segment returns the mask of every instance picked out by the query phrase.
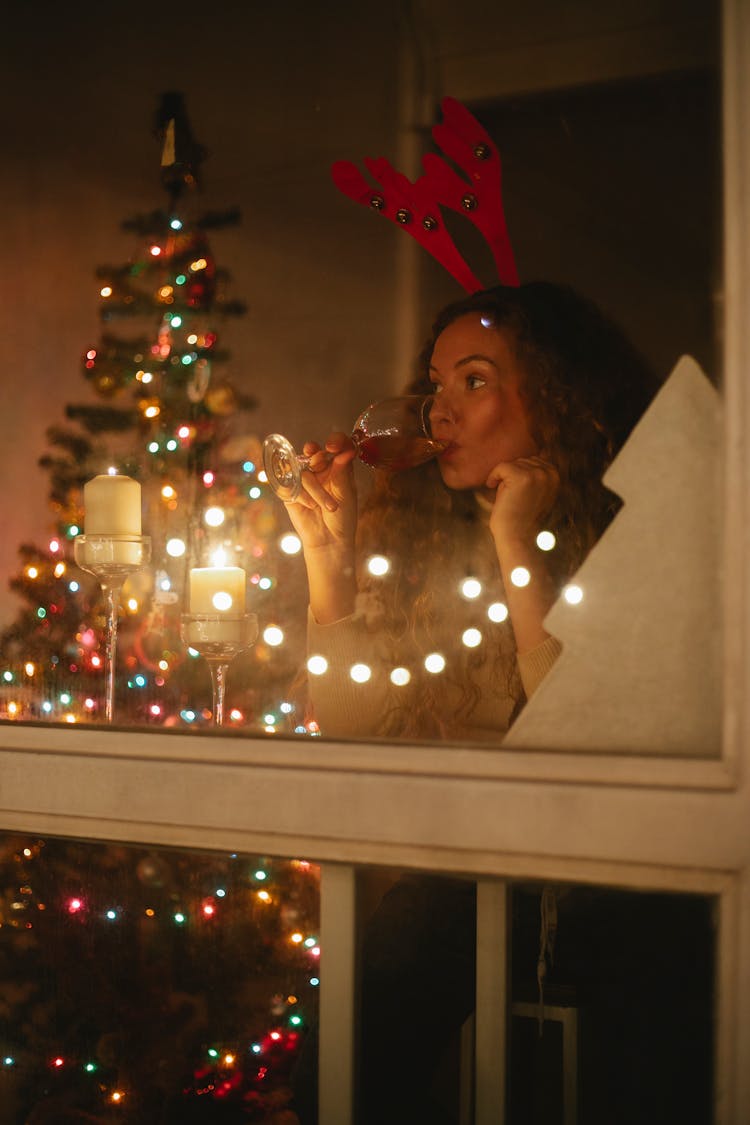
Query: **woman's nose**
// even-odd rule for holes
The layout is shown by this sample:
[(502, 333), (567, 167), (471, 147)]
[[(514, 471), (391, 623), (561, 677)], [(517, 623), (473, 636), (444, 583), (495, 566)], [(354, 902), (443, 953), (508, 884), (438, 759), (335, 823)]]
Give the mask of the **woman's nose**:
[(448, 396), (442, 393), (434, 398), (430, 414), (430, 421), (433, 426), (443, 423), (451, 424), (456, 421), (455, 409)]

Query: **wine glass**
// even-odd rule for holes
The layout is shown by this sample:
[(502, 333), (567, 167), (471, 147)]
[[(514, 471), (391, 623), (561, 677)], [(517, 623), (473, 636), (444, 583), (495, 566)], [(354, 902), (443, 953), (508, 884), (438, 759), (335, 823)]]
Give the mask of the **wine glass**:
[[(366, 465), (391, 471), (400, 471), (412, 468), (433, 458), (446, 448), (447, 442), (437, 440), (432, 433), (430, 415), (434, 400), (434, 395), (406, 395), (386, 398), (368, 406), (355, 421), (351, 434), (357, 455)], [(301, 491), (301, 474), (309, 465), (310, 457), (296, 453), (288, 439), (279, 434), (271, 434), (265, 439), (263, 448), (264, 466), (271, 488), (284, 501), (294, 501)]]

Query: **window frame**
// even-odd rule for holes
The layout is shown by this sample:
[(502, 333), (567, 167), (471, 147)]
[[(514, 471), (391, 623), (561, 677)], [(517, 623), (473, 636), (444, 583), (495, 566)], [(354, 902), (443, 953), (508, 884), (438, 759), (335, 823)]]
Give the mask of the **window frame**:
[(750, 787), (747, 782), (750, 753), (750, 549), (745, 528), (750, 525), (750, 408), (745, 357), (750, 355), (750, 7), (741, 0), (724, 0), (722, 33), (724, 173), (724, 379), (725, 427), (723, 568), (724, 722), (720, 757), (695, 760), (638, 755), (526, 753), (471, 747), (403, 745), (145, 731), (0, 723), (0, 824), (4, 831), (207, 849), (254, 850), (336, 864), (391, 864), (500, 879), (544, 879), (714, 895), (717, 903), (717, 1069), (715, 1122), (730, 1125), (750, 1120), (750, 1077), (744, 1064), (750, 1049), (750, 949)]

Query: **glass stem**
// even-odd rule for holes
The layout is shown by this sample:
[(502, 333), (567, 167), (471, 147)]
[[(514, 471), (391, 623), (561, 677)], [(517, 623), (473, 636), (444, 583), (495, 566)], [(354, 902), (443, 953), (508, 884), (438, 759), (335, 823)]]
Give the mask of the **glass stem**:
[(212, 680), (213, 696), (213, 726), (222, 726), (224, 722), (224, 704), (226, 677), (228, 666), (227, 662), (217, 661), (211, 661), (210, 664)]
[(114, 715), (115, 683), (118, 617), (118, 606), (121, 587), (119, 583), (102, 583), (102, 589), (105, 596), (106, 608), (105, 653), (105, 717), (107, 722), (112, 724)]

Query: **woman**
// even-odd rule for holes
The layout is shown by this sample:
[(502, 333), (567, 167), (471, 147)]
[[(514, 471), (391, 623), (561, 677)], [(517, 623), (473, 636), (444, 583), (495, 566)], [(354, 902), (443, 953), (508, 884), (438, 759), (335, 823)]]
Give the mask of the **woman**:
[[(309, 652), (325, 656), (329, 670), (309, 683), (316, 716), (323, 735), (498, 740), (559, 655), (559, 643), (545, 632), (543, 620), (560, 591), (617, 511), (619, 500), (605, 489), (600, 478), (656, 390), (656, 379), (622, 334), (591, 304), (560, 285), (535, 283), (487, 290), (451, 304), (438, 317), (410, 393), (435, 393), (431, 417), (434, 436), (448, 444), (436, 461), (401, 474), (379, 474), (359, 521), (352, 465), (355, 450), (348, 436), (333, 433), (322, 447), (310, 442), (304, 450), (313, 456), (301, 496), (287, 508), (303, 544), (310, 588)], [(480, 580), (484, 596), (469, 602), (459, 596), (460, 582), (469, 576)], [(392, 564), (386, 577), (372, 577), (362, 562), (377, 553)], [(349, 668), (364, 661), (373, 674), (365, 684), (352, 682)], [(436, 652), (444, 656), (444, 670), (437, 674), (424, 668), (424, 657)], [(462, 639), (468, 625), (478, 628), (481, 643), (469, 648)], [(540, 531), (552, 532), (543, 547), (536, 542)], [(400, 673), (398, 686), (389, 677), (394, 668), (407, 669)], [(488, 603), (496, 623), (487, 622)]]
[[(433, 393), (432, 429), (446, 447), (436, 461), (402, 473), (379, 473), (358, 520), (351, 439), (341, 433), (304, 447), (312, 459), (301, 496), (287, 507), (304, 549), (310, 590), (309, 651), (327, 659), (328, 671), (310, 679), (311, 697), (323, 735), (498, 740), (554, 662), (560, 645), (544, 628), (544, 616), (618, 509), (620, 500), (602, 486), (602, 475), (656, 390), (655, 377), (622, 334), (591, 304), (560, 285), (536, 283), (485, 290), (449, 305), (438, 317), (409, 393)], [(357, 1122), (436, 1123), (453, 1120), (433, 1082), (447, 1048), (474, 1005), (474, 886), (470, 881), (407, 874), (384, 896), (365, 929), (362, 972), (361, 1102)], [(299, 1110), (304, 1123), (315, 1121), (314, 1092), (298, 1089)], [(385, 576), (371, 576), (363, 561), (377, 553), (392, 564)], [(482, 596), (466, 601), (457, 591), (468, 576), (482, 583)], [(373, 673), (366, 683), (354, 682), (348, 672), (355, 663), (366, 663)], [(537, 910), (537, 893), (517, 902), (524, 921)], [(439, 652), (446, 663), (439, 674), (425, 669), (424, 657)], [(483, 643), (467, 647), (463, 639), (467, 626), (476, 628)], [(541, 550), (537, 537), (542, 530), (554, 537), (554, 549)]]

